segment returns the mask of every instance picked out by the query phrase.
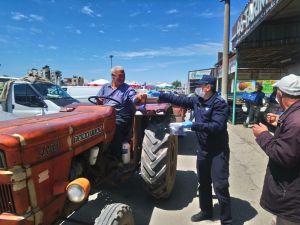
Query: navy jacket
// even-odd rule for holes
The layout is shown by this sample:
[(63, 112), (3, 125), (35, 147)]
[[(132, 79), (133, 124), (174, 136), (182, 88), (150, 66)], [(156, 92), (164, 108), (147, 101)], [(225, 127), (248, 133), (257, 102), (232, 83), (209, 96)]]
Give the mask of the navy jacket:
[(207, 100), (205, 100), (197, 96), (196, 97), (174, 96), (176, 95), (162, 93), (159, 99), (180, 106), (194, 110), (195, 121), (193, 124), (191, 129), (196, 132), (197, 137), (200, 147), (203, 151), (212, 152), (219, 152), (229, 150), (228, 141), (227, 122), (229, 109), (227, 103), (216, 93)]

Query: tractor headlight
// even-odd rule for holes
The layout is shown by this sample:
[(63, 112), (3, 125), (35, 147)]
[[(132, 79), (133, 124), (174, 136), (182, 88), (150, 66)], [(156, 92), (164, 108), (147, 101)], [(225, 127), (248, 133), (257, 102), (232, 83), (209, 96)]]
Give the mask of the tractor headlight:
[(78, 203), (82, 201), (88, 196), (90, 189), (90, 184), (88, 180), (84, 178), (79, 178), (69, 183), (69, 184), (66, 189), (67, 189), (67, 193), (69, 200), (73, 202)]

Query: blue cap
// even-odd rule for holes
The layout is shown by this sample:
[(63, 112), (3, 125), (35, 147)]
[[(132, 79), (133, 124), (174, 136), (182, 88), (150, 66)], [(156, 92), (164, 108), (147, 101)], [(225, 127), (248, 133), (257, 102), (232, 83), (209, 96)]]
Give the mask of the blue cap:
[(200, 85), (203, 84), (207, 84), (216, 85), (216, 78), (212, 76), (208, 75), (203, 75), (201, 79), (199, 81), (198, 80), (196, 84)]

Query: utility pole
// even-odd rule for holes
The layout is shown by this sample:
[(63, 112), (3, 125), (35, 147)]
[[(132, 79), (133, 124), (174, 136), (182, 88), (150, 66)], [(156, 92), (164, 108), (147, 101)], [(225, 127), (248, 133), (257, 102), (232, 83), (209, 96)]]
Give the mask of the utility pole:
[(112, 69), (112, 58), (115, 56), (112, 55), (108, 56), (110, 57), (110, 61), (111, 67)]
[(224, 29), (223, 46), (224, 44), (223, 50), (223, 54), (222, 73), (222, 80), (221, 95), (226, 102), (227, 102), (228, 98), (228, 93), (227, 95), (228, 87), (228, 67), (229, 43), (229, 33), (230, 13), (230, 0), (221, 0), (222, 2), (224, 1), (225, 2), (224, 11)]

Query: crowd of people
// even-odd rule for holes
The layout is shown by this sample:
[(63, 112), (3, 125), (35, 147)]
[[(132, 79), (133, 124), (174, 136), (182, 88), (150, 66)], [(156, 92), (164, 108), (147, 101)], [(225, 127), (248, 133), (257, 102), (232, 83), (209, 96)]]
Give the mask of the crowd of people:
[[(248, 116), (244, 126), (254, 123), (252, 128), (257, 143), (266, 154), (269, 159), (260, 203), (262, 207), (276, 216), (272, 224), (281, 225), (300, 225), (300, 119), (300, 76), (291, 74), (283, 78), (274, 85), (272, 100), (278, 102), (283, 110), (282, 115), (269, 113), (266, 119), (269, 125), (276, 127), (274, 135), (269, 131), (268, 127), (257, 120), (257, 115), (260, 109), (264, 95), (261, 85), (257, 83), (253, 101), (248, 103)], [(199, 205), (200, 211), (191, 217), (192, 222), (211, 220), (213, 215), (212, 192), (212, 186), (217, 197), (220, 207), (220, 215), (221, 225), (232, 225), (231, 203), (229, 189), (229, 160), (230, 156), (229, 137), (227, 130), (227, 123), (229, 112), (229, 108), (226, 102), (216, 93), (216, 78), (205, 75), (198, 81), (194, 96), (178, 96), (153, 90), (148, 92), (149, 96), (189, 109), (193, 110), (193, 121), (188, 120), (182, 124), (184, 128), (189, 128), (196, 133), (198, 148), (194, 150), (197, 157), (197, 171), (199, 187)], [(115, 134), (113, 150), (116, 156), (120, 158), (121, 144), (126, 137), (126, 131), (133, 118), (133, 106), (135, 102), (142, 101), (148, 96), (144, 94), (137, 94), (131, 87), (124, 83), (125, 79), (125, 73), (124, 68), (117, 66), (112, 69), (112, 82), (102, 87), (97, 95), (116, 99), (119, 104), (116, 108), (117, 112), (117, 130), (122, 131)], [(111, 100), (105, 99), (101, 104), (113, 104)]]

